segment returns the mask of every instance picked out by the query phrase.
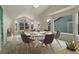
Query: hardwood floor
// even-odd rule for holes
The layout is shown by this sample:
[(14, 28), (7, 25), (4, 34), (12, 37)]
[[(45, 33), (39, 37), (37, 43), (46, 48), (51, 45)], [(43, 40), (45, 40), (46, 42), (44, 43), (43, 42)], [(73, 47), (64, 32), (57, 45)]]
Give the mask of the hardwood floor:
[[(23, 43), (20, 38), (14, 38), (13, 36), (13, 39), (9, 38), (7, 39), (12, 39), (10, 40), (12, 41), (8, 40), (7, 44), (4, 45), (2, 50), (0, 52), (2, 54), (54, 54), (59, 51), (63, 49), (65, 49), (66, 46), (64, 41), (59, 40), (60, 44), (61, 44), (62, 48), (60, 47), (56, 40), (55, 39), (52, 43), (52, 44), (51, 48), (50, 46), (46, 47), (44, 46), (38, 47), (40, 46), (34, 47), (30, 47), (26, 44)], [(36, 43), (36, 42), (35, 41), (35, 43)]]

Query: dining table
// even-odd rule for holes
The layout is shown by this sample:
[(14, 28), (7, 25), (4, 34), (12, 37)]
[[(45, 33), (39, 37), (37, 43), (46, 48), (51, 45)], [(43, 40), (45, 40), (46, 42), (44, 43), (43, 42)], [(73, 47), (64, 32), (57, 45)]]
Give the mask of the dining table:
[(45, 39), (45, 35), (48, 34), (52, 34), (52, 32), (48, 31), (50, 32), (44, 31), (39, 31), (41, 32), (34, 31), (32, 32), (25, 32), (26, 35), (30, 36), (31, 39), (34, 39), (35, 47), (36, 47), (43, 42), (40, 41), (43, 40)]

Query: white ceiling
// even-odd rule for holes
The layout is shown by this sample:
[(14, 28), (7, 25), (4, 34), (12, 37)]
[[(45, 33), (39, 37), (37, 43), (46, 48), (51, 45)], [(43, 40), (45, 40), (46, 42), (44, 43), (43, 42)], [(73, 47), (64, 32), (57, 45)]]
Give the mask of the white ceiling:
[(9, 17), (13, 19), (16, 19), (18, 17), (23, 15), (23, 14), (28, 17), (32, 19), (34, 19), (34, 18), (39, 16), (43, 14), (44, 13), (48, 14), (49, 13), (54, 12), (60, 9), (67, 7), (67, 5), (41, 5), (37, 8), (34, 8), (33, 5), (5, 5), (3, 6), (4, 10)]
[(26, 16), (33, 17), (33, 18), (38, 16), (40, 14), (47, 8), (49, 7), (47, 6), (41, 6), (37, 8), (35, 8), (31, 5), (4, 5), (4, 8), (6, 12), (6, 15), (7, 13), (9, 17), (14, 18), (14, 19), (22, 14), (25, 14)]
[(50, 5), (50, 7), (44, 12), (46, 15), (57, 11), (64, 8), (68, 7), (70, 5)]

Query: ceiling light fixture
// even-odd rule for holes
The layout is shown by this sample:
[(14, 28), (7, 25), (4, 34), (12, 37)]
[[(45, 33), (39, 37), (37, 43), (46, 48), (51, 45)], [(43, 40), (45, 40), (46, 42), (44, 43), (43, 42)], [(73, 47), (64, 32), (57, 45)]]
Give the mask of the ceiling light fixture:
[(38, 5), (33, 5), (34, 8), (38, 8), (40, 6)]

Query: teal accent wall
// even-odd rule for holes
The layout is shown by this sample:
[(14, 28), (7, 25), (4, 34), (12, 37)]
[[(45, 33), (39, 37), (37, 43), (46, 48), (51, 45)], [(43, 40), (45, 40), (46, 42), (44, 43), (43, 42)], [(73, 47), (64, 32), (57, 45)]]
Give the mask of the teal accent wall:
[(79, 33), (79, 12), (78, 14), (78, 35)]
[(73, 33), (72, 26), (72, 16), (65, 16), (63, 17), (62, 17), (58, 19), (56, 20), (58, 21), (54, 21), (55, 32), (56, 31), (58, 31), (68, 33)]
[(3, 44), (3, 37), (4, 39), (3, 32), (3, 10), (1, 6), (0, 7), (0, 40), (1, 42), (0, 43)]

